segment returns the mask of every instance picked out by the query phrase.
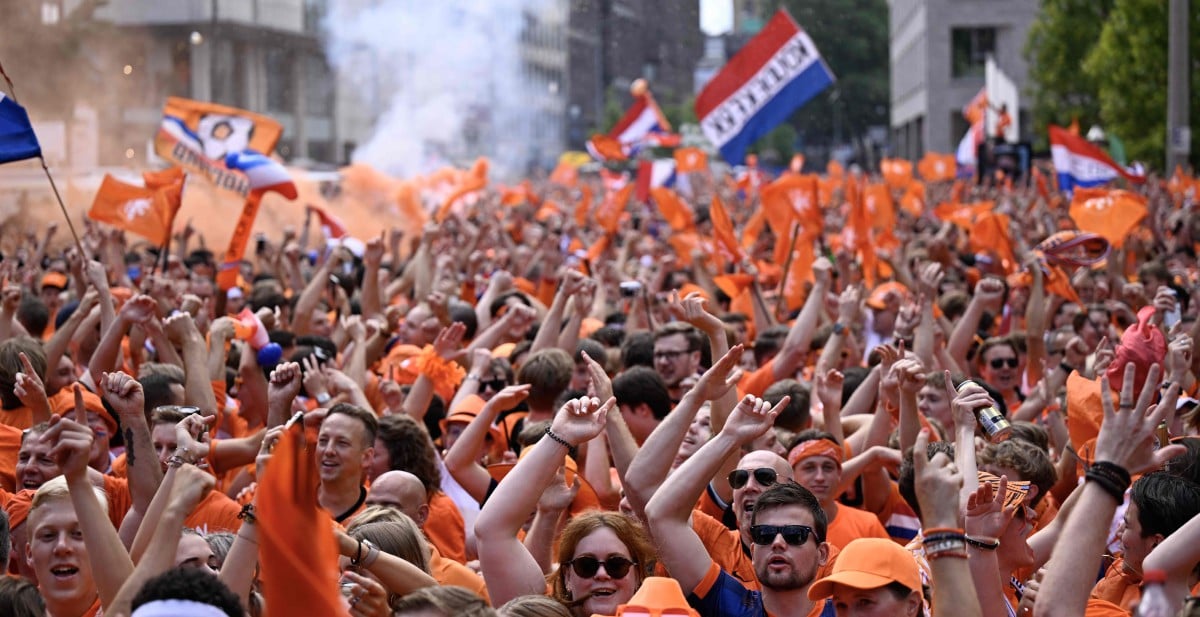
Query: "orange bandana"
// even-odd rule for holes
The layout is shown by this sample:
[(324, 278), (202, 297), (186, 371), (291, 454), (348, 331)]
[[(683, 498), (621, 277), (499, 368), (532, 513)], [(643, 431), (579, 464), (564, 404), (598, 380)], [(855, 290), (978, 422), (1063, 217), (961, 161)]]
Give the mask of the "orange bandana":
[(816, 439), (802, 442), (794, 447), (788, 455), (788, 463), (793, 467), (803, 460), (818, 456), (823, 456), (834, 460), (840, 469), (843, 462), (843, 448), (829, 439)]

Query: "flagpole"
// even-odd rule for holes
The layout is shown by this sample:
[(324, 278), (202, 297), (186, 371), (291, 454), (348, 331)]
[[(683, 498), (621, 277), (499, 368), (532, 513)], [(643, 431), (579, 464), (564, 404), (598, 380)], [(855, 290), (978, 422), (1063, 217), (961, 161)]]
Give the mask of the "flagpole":
[(67, 223), (70, 232), (73, 238), (80, 255), (82, 259), (87, 259), (87, 255), (84, 251), (82, 244), (67, 210), (43, 156), (38, 156), (42, 168), (49, 182), (61, 211)]
[[(40, 153), (40, 147), (38, 158), (41, 164), (43, 170), (50, 184), (61, 211), (65, 219), (80, 255), (81, 259), (87, 259), (87, 256), (83, 249), (82, 244), (55, 183), (50, 173), (44, 157)], [(19, 103), (15, 91), (15, 86), (8, 75), (4, 70), (2, 65), (0, 65), (0, 76), (2, 76), (8, 88), (9, 94), (14, 101)]]

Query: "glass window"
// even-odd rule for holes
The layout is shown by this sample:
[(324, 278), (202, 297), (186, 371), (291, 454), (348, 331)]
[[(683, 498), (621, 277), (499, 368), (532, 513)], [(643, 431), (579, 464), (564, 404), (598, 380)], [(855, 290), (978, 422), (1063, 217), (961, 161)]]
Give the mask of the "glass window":
[(962, 77), (983, 76), (986, 60), (989, 54), (995, 54), (996, 28), (984, 27), (986, 28), (953, 28), (952, 33), (952, 77), (957, 78)]

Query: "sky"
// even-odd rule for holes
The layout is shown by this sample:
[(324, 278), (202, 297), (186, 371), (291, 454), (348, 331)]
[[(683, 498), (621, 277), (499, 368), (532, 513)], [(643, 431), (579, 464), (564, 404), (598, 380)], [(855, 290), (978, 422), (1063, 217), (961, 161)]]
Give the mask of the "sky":
[(713, 35), (724, 33), (732, 28), (733, 14), (732, 0), (700, 0), (700, 16), (701, 28), (706, 34)]

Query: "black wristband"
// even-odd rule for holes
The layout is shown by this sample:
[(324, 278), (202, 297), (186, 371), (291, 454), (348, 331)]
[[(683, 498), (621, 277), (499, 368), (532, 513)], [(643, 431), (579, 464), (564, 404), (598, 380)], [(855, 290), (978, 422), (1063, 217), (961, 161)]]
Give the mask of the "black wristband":
[(243, 505), (237, 517), (239, 519), (253, 524), (257, 522), (255, 504), (251, 503), (248, 503)]
[(1126, 469), (1114, 463), (1107, 461), (1095, 461), (1089, 469), (1098, 471), (1112, 478), (1119, 484), (1128, 487), (1131, 482), (1131, 475)]
[(992, 543), (983, 542), (968, 535), (964, 535), (965, 542), (970, 546), (979, 549), (989, 551), (994, 551), (998, 549), (1000, 545), (998, 540)]
[(1110, 495), (1119, 504), (1124, 503), (1124, 497), (1125, 489), (1120, 486), (1107, 476), (1097, 472), (1090, 470), (1085, 475), (1085, 480), (1096, 485)]

